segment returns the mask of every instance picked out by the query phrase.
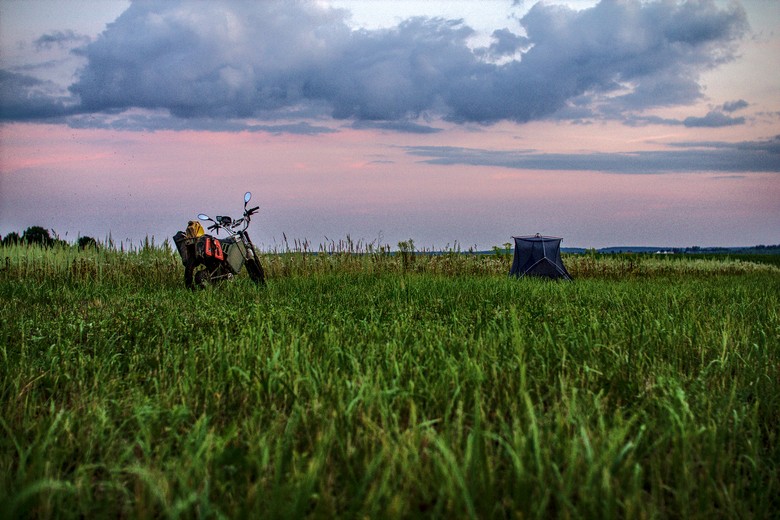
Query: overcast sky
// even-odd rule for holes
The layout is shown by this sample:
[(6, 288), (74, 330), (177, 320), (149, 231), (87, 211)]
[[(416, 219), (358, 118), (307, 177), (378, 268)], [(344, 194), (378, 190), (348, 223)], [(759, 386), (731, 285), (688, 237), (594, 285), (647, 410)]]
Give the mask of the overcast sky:
[(329, 2), (83, 1), (0, 1), (0, 235), (40, 224), (73, 241), (81, 234), (136, 243), (145, 236), (170, 237), (198, 213), (238, 213), (246, 189), (261, 208), (252, 236), (266, 248), (282, 243), (284, 236), (317, 244), (346, 237), (392, 244), (412, 237), (420, 247), (439, 248), (456, 243), (484, 248), (507, 242), (511, 235), (539, 233), (564, 236), (563, 246), (659, 245), (664, 246), (780, 244), (780, 34), (780, 2), (500, 1), (333, 1)]

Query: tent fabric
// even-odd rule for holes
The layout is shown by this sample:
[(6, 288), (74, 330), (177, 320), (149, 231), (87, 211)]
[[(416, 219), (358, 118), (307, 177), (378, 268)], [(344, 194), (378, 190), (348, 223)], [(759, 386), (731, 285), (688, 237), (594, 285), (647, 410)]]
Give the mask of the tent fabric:
[(510, 272), (510, 276), (522, 277), (527, 276), (538, 276), (556, 279), (572, 279), (562, 262), (560, 250), (560, 243), (563, 238), (544, 236), (537, 234), (533, 236), (525, 236), (513, 237), (515, 244), (515, 249), (513, 261)]

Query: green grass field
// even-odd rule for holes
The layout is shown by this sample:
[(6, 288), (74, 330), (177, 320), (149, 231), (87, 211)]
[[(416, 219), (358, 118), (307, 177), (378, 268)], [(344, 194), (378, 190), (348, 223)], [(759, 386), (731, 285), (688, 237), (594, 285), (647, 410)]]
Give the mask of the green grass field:
[(258, 289), (243, 275), (233, 282), (197, 293), (184, 290), (179, 259), (167, 248), (144, 247), (130, 251), (0, 246), (0, 509), (7, 518), (193, 518), (407, 517), (470, 518), (770, 518), (780, 511), (780, 277), (778, 266), (734, 259), (584, 255), (563, 257), (575, 283), (508, 279), (509, 255), (387, 255), (386, 251), (313, 255), (297, 251), (266, 255), (268, 286)]

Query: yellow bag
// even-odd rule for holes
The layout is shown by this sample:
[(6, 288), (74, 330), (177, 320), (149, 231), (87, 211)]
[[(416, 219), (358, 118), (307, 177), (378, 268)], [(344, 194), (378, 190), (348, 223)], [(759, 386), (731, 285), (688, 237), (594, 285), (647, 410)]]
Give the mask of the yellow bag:
[(197, 238), (204, 235), (205, 231), (199, 221), (189, 221), (186, 230), (185, 234), (187, 238)]

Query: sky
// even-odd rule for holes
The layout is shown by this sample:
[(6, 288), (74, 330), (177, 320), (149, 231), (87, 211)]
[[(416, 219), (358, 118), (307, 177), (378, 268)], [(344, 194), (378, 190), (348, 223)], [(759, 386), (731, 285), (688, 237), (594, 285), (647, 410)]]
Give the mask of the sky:
[(418, 248), (488, 248), (508, 242), (513, 235), (543, 234), (563, 237), (563, 247), (656, 246), (739, 246), (780, 243), (780, 2), (769, 0), (718, 1), (342, 0), (263, 2), (230, 1), (0, 0), (0, 236), (38, 224), (71, 242), (84, 235), (136, 245), (149, 236), (162, 243), (199, 213), (240, 215), (245, 190), (260, 209), (249, 230), (256, 244), (267, 250), (305, 241), (316, 246), (344, 239), (392, 246), (411, 237)]

